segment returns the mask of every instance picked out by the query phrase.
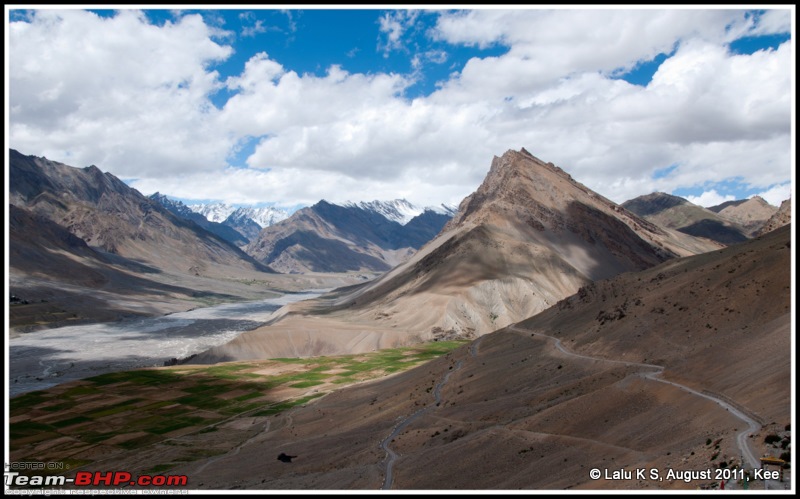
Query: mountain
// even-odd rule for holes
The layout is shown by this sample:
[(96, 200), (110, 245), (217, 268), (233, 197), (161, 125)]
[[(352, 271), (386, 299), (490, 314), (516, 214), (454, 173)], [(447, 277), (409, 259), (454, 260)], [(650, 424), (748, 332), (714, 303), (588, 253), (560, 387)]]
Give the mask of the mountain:
[(377, 213), (388, 219), (404, 225), (423, 211), (421, 210), (404, 199), (389, 201), (382, 201), (360, 202), (358, 203), (348, 202), (343, 205), (346, 207), (354, 207)]
[(724, 203), (720, 205), (709, 207), (708, 210), (715, 212), (728, 221), (735, 223), (744, 228), (746, 237), (753, 237), (761, 228), (766, 223), (768, 219), (778, 211), (777, 207), (771, 205), (761, 197), (754, 196), (748, 199)]
[(791, 223), (791, 199), (787, 199), (782, 202), (779, 208), (762, 226), (757, 233), (757, 235), (762, 235), (782, 227)]
[(427, 210), (413, 217), (404, 225), (385, 216), (375, 203), (364, 206), (352, 204), (341, 206), (323, 200), (312, 206), (299, 210), (287, 219), (262, 230), (256, 239), (244, 249), (247, 253), (277, 271), (287, 273), (367, 271), (385, 271), (408, 258), (418, 248), (435, 236), (448, 220), (448, 216)]
[(457, 210), (443, 204), (437, 207), (432, 207), (420, 208), (416, 206), (404, 199), (398, 199), (391, 201), (382, 201), (376, 200), (368, 202), (347, 202), (342, 206), (349, 207), (354, 207), (377, 213), (392, 221), (405, 225), (418, 216), (428, 211), (452, 217)]
[(288, 214), (284, 211), (272, 208), (234, 207), (223, 203), (186, 205), (180, 201), (170, 199), (158, 192), (149, 197), (159, 202), (172, 213), (195, 223), (239, 247), (243, 247), (256, 237), (262, 228), (266, 227), (286, 218)]
[(632, 199), (623, 203), (623, 207), (653, 223), (697, 237), (704, 237), (726, 245), (738, 243), (748, 239), (748, 230), (737, 222), (700, 206), (694, 204), (683, 198), (664, 193), (657, 192)]
[(223, 238), (239, 247), (243, 247), (257, 237), (262, 228), (267, 227), (287, 218), (288, 214), (286, 211), (270, 207), (257, 208), (253, 207), (235, 207), (222, 203), (186, 205), (180, 201), (172, 200), (159, 193), (155, 193), (149, 197), (157, 200), (166, 208), (175, 214), (196, 223), (207, 230)]
[[(233, 285), (218, 286), (209, 280), (253, 279), (273, 272), (247, 255), (237, 247), (192, 222), (177, 216), (108, 173), (104, 173), (95, 166), (76, 168), (35, 156), (26, 156), (15, 150), (9, 150), (9, 208), (12, 219), (10, 237), (10, 286), (17, 295), (60, 304), (61, 308), (86, 319), (107, 320), (123, 314), (155, 313), (165, 307), (185, 308), (203, 294), (189, 286), (190, 282), (205, 289), (208, 296), (225, 297), (224, 291), (218, 295), (210, 289), (233, 289)], [(15, 307), (11, 322), (17, 324), (17, 314), (23, 311)], [(49, 317), (38, 322), (52, 322)]]
[(238, 247), (245, 245), (249, 242), (249, 238), (236, 228), (228, 224), (209, 221), (205, 216), (192, 210), (180, 201), (170, 199), (166, 196), (157, 192), (148, 197), (159, 203), (170, 212), (180, 217), (190, 220), (206, 230), (224, 239)]
[(289, 215), (287, 211), (272, 207), (236, 207), (228, 205), (224, 203), (213, 203), (211, 204), (198, 204), (188, 205), (191, 210), (204, 216), (210, 221), (219, 223), (223, 223), (231, 217), (237, 219), (248, 218), (257, 224), (262, 228), (270, 226), (289, 217)]
[[(470, 338), (490, 332), (541, 311), (593, 281), (650, 267), (675, 257), (717, 250), (722, 245), (656, 226), (583, 186), (558, 167), (539, 160), (523, 149), (495, 157), (484, 183), (460, 204), (458, 214), (443, 228), (440, 234), (405, 262), (375, 280), (301, 306), (284, 308), (269, 326), (243, 334), (228, 344), (211, 350), (202, 358), (206, 361), (272, 357), (348, 353), (442, 338)], [(304, 212), (308, 226), (321, 225), (321, 217)], [(337, 209), (327, 204), (324, 209)]]
[[(483, 337), (423, 366), (376, 381), (351, 386), (270, 418), (268, 428), (227, 453), (177, 465), (169, 473), (189, 475), (189, 482), (208, 489), (377, 489), (385, 487), (401, 490), (528, 489), (546, 490), (587, 489), (688, 490), (720, 484), (713, 475), (669, 479), (667, 470), (704, 470), (759, 465), (758, 457), (783, 451), (765, 442), (765, 436), (784, 432), (792, 421), (792, 353), (791, 230), (786, 226), (757, 239), (699, 255), (673, 259), (650, 268), (588, 284), (540, 314)], [(614, 470), (648, 470), (644, 479), (614, 480), (589, 478), (591, 468)], [(233, 429), (219, 428), (214, 441), (238, 440)], [(289, 466), (274, 458), (281, 451), (296, 457)], [(658, 478), (650, 480), (649, 469), (658, 470)], [(760, 480), (752, 489), (765, 487)]]
[(188, 207), (193, 211), (202, 215), (210, 221), (220, 223), (224, 221), (237, 208), (223, 203), (211, 203), (207, 204), (193, 204)]
[[(210, 204), (197, 204), (189, 205), (188, 209), (196, 215), (202, 216), (210, 222), (219, 224), (234, 230), (238, 233), (237, 246), (244, 246), (256, 238), (261, 229), (272, 225), (286, 219), (290, 215), (287, 211), (271, 207), (236, 207), (223, 203), (212, 203)], [(228, 236), (232, 242), (235, 238)], [(193, 220), (195, 218), (185, 217)]]
[(267, 270), (230, 243), (174, 215), (157, 203), (147, 198), (112, 175), (92, 166), (81, 169), (11, 151), (10, 201), (18, 207), (43, 216), (64, 227), (93, 247), (108, 253), (151, 264), (158, 268), (185, 272), (191, 268), (195, 272), (223, 275), (227, 267), (251, 270)]
[(238, 208), (226, 217), (221, 224), (236, 231), (247, 240), (242, 246), (246, 245), (257, 237), (259, 233), (265, 225), (263, 226), (253, 218), (253, 215), (257, 215), (244, 208)]

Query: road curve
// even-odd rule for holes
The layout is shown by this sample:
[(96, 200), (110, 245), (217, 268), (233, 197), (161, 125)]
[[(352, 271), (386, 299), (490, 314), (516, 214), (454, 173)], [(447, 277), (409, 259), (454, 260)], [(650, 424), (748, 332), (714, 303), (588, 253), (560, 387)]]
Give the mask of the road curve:
[[(390, 446), (391, 441), (398, 435), (411, 423), (423, 415), (431, 411), (442, 403), (441, 390), (448, 381), (451, 375), (462, 368), (463, 364), (463, 360), (459, 360), (453, 369), (448, 371), (434, 388), (433, 392), (434, 400), (432, 405), (428, 405), (418, 410), (409, 416), (400, 420), (391, 433), (380, 443), (380, 447), (387, 453), (383, 485), (381, 490), (391, 490), (393, 483), (393, 467), (398, 455)], [(470, 356), (474, 358), (478, 353), (478, 347), (483, 337), (480, 337), (472, 343), (469, 349)]]
[(567, 355), (590, 360), (600, 361), (650, 369), (655, 369), (643, 375), (651, 380), (671, 385), (694, 395), (713, 401), (747, 424), (747, 429), (739, 432), (736, 440), (742, 456), (752, 468), (760, 468), (760, 460), (753, 452), (748, 443), (748, 436), (761, 429), (761, 424), (731, 404), (715, 396), (703, 393), (681, 384), (661, 378), (665, 367), (659, 365), (608, 359), (583, 355), (567, 350), (563, 345), (560, 339), (540, 332), (533, 332), (513, 325), (510, 329), (524, 333), (529, 333), (546, 337), (554, 341), (555, 347), (561, 352)]

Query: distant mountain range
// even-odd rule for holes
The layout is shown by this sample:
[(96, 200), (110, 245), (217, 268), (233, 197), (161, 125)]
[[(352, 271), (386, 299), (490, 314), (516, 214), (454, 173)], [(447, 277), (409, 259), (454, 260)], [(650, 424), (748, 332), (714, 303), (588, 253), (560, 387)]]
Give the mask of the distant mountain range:
[(219, 223), (223, 223), (231, 218), (236, 219), (248, 218), (257, 224), (261, 228), (268, 227), (289, 217), (288, 211), (272, 207), (236, 207), (223, 203), (210, 203), (208, 204), (193, 204), (188, 206), (189, 209), (204, 216), (210, 221)]
[(448, 206), (444, 204), (434, 207), (421, 208), (416, 206), (404, 199), (396, 199), (398, 200), (386, 201), (355, 202), (348, 202), (343, 205), (345, 207), (354, 207), (379, 214), (392, 221), (405, 225), (426, 211), (430, 211), (451, 217), (457, 212), (457, 207)]
[(240, 247), (250, 255), (277, 271), (286, 273), (368, 271), (385, 271), (408, 258), (421, 246), (435, 236), (456, 210), (443, 204), (437, 207), (420, 208), (403, 199), (388, 201), (353, 202), (337, 205), (323, 200), (311, 207), (299, 210), (290, 217), (286, 211), (273, 208), (234, 207), (223, 203), (187, 205), (157, 193), (150, 196), (176, 215), (186, 218)]
[[(431, 210), (417, 210), (407, 201), (383, 203), (377, 202), (340, 206), (323, 200), (313, 206), (299, 210), (285, 220), (262, 230), (256, 239), (244, 248), (247, 253), (277, 271), (287, 273), (310, 272), (343, 272), (355, 270), (385, 271), (406, 260), (440, 231), (452, 215)], [(416, 210), (421, 212), (411, 217)]]
[(683, 198), (661, 192), (657, 192), (632, 199), (623, 203), (623, 207), (656, 224), (695, 236), (707, 238), (726, 245), (742, 242), (752, 237), (778, 209), (757, 196), (746, 200), (732, 201), (708, 208), (696, 205)]
[(232, 207), (222, 204), (189, 206), (158, 193), (148, 198), (96, 167), (77, 168), (10, 150), (10, 190), (11, 277), (29, 285), (37, 275), (46, 281), (32, 295), (66, 294), (66, 283), (124, 293), (131, 285), (148, 293), (195, 297), (196, 291), (170, 286), (174, 275), (229, 279), (261, 272), (299, 273), (388, 272), (383, 277), (339, 299), (337, 307), (352, 309), (356, 314), (376, 318), (384, 326), (426, 331), (422, 337), (468, 336), (485, 332), (543, 309), (585, 283), (653, 265), (672, 257), (700, 253), (745, 240), (791, 222), (791, 202), (785, 202), (779, 210), (756, 198), (705, 209), (678, 197), (658, 192), (617, 205), (590, 190), (553, 165), (542, 162), (525, 151), (510, 151), (495, 160), (482, 186), (462, 202), (457, 211), (450, 207), (420, 208), (404, 200), (333, 204), (324, 200), (284, 218), (287, 213), (273, 208)]
[[(295, 314), (289, 306), (270, 326), (245, 333), (230, 343), (210, 350), (198, 360), (209, 361), (289, 356), (352, 353), (433, 339), (474, 338), (538, 313), (595, 280), (651, 267), (672, 258), (722, 249), (721, 244), (662, 227), (641, 218), (582, 185), (554, 164), (543, 162), (523, 149), (495, 157), (483, 184), (460, 204), (458, 213), (443, 227), (440, 233), (406, 261), (369, 283), (344, 291), (316, 307), (310, 305)], [(303, 217), (304, 235), (311, 238), (312, 229), (331, 231), (324, 220), (343, 219), (344, 215), (327, 216), (344, 208), (322, 203), (292, 217)], [(306, 331), (337, 331), (311, 338)], [(281, 224), (265, 229), (267, 233)]]
[[(104, 319), (117, 317), (119, 313), (137, 313), (146, 307), (132, 304), (132, 294), (145, 295), (167, 302), (192, 299), (204, 293), (176, 284), (182, 280), (252, 278), (274, 272), (222, 237), (213, 234), (194, 221), (177, 215), (128, 186), (116, 177), (93, 166), (78, 168), (11, 150), (9, 154), (9, 194), (11, 254), (9, 272), (15, 293), (59, 304), (60, 314), (80, 319), (84, 313), (90, 318)], [(86, 302), (98, 305), (87, 307)]]
[[(241, 247), (249, 242), (249, 238), (239, 229), (231, 223), (220, 223), (216, 221), (209, 220), (206, 216), (191, 209), (179, 200), (173, 200), (157, 192), (149, 197), (177, 216), (190, 220), (212, 233), (217, 235), (237, 246)], [(261, 229), (257, 225), (256, 232)]]

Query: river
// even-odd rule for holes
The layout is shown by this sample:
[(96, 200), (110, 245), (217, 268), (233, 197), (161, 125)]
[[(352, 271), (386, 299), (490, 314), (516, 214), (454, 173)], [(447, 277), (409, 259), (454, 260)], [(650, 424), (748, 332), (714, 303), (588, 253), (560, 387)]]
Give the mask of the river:
[(63, 327), (25, 334), (9, 340), (9, 396), (51, 387), (62, 383), (106, 373), (146, 367), (161, 366), (172, 359), (181, 359), (228, 342), (243, 332), (254, 329), (264, 324), (272, 312), (289, 303), (313, 298), (329, 290), (311, 290), (301, 293), (285, 294), (279, 297), (256, 301), (225, 304), (157, 317), (132, 319), (117, 322)]

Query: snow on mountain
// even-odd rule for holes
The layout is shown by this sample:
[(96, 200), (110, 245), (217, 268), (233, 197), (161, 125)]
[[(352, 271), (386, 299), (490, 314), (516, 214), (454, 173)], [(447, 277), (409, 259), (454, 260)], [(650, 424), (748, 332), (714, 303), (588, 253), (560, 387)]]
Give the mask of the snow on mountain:
[(359, 208), (382, 215), (389, 220), (405, 225), (415, 217), (426, 211), (424, 209), (417, 207), (404, 199), (398, 199), (390, 201), (380, 201), (376, 200), (368, 202), (347, 202), (342, 206), (347, 207), (354, 207)]
[(436, 213), (446, 215), (451, 217), (455, 215), (458, 211), (458, 206), (449, 206), (443, 203), (438, 206), (431, 206), (425, 207), (426, 211), (430, 210)]
[(237, 207), (222, 203), (213, 203), (211, 204), (195, 204), (188, 206), (191, 210), (204, 216), (210, 221), (214, 222), (223, 223), (227, 220), (236, 221), (242, 221), (245, 219), (250, 219), (262, 228), (272, 225), (289, 217), (289, 213), (287, 211), (271, 207), (263, 207), (259, 208), (251, 207)]
[(240, 207), (233, 211), (228, 217), (230, 219), (239, 219), (248, 218), (252, 220), (262, 228), (268, 227), (288, 218), (289, 214), (287, 211), (270, 207), (255, 208), (253, 207)]
[(221, 223), (236, 210), (236, 207), (231, 206), (224, 203), (214, 203), (210, 204), (197, 204), (189, 205), (189, 208), (195, 212), (205, 216), (209, 221)]
[[(222, 203), (213, 203), (211, 204), (198, 204), (188, 205), (189, 209), (206, 217), (209, 221), (223, 223), (240, 229), (247, 219), (252, 220), (261, 228), (269, 227), (290, 217), (290, 212), (272, 207), (237, 207)], [(404, 199), (398, 199), (390, 201), (348, 202), (342, 204), (343, 207), (354, 207), (378, 214), (389, 220), (405, 225), (414, 218), (429, 210), (434, 212), (452, 217), (457, 211), (457, 207), (442, 204), (438, 206), (419, 207)]]
[(181, 201), (171, 199), (159, 192), (157, 192), (149, 196), (152, 199), (158, 202), (163, 206), (178, 215), (188, 218), (193, 211)]

